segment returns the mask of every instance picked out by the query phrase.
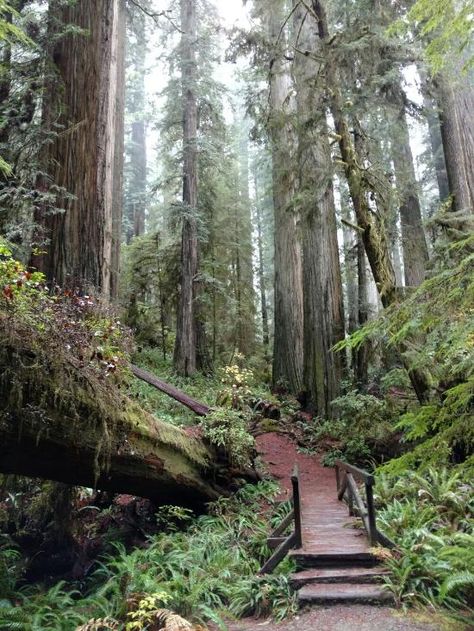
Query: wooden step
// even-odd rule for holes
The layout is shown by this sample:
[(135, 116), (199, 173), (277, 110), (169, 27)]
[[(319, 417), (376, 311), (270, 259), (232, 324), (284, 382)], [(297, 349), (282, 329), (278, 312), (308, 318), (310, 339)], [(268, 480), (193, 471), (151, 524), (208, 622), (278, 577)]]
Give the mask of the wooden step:
[(312, 604), (353, 603), (375, 603), (379, 604), (391, 602), (393, 598), (392, 594), (382, 586), (370, 584), (336, 583), (338, 584), (317, 584), (307, 585), (301, 588), (298, 593), (298, 601), (301, 606)]
[(318, 552), (305, 552), (303, 548), (290, 551), (289, 555), (296, 563), (298, 568), (332, 568), (336, 567), (343, 568), (356, 566), (357, 567), (373, 567), (379, 563), (378, 559), (372, 554), (368, 552), (364, 552), (345, 550)]
[(314, 584), (353, 583), (361, 584), (364, 583), (379, 583), (383, 581), (383, 577), (387, 575), (388, 571), (381, 566), (371, 567), (372, 568), (357, 567), (329, 568), (321, 569), (313, 568), (301, 571), (290, 576), (290, 582), (294, 589), (299, 589), (305, 585)]

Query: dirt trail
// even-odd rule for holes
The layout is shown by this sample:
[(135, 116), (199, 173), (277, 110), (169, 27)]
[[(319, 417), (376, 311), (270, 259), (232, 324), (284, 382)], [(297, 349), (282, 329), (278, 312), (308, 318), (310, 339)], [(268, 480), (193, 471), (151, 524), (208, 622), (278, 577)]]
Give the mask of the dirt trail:
[[(389, 607), (364, 606), (360, 605), (336, 605), (328, 607), (319, 607), (301, 613), (293, 619), (278, 624), (270, 620), (242, 620), (229, 625), (229, 631), (443, 631), (447, 627), (442, 623), (426, 616), (422, 619), (404, 614), (399, 611)], [(269, 472), (279, 482), (282, 489), (281, 499), (291, 498), (291, 485), (290, 478), (293, 467), (297, 461), (303, 479), (314, 479), (315, 475), (322, 476), (320, 464), (316, 458), (305, 454), (298, 453), (296, 446), (287, 436), (274, 433), (268, 433), (257, 437), (257, 449)], [(462, 626), (450, 626), (450, 631), (466, 628)], [(326, 476), (334, 476), (332, 470), (325, 468)]]
[[(440, 622), (434, 620), (430, 622), (426, 615), (422, 620), (418, 617), (405, 615), (396, 610), (385, 607), (354, 605), (338, 606), (315, 608), (307, 612), (302, 613), (293, 619), (277, 624), (270, 620), (243, 620), (229, 626), (229, 631), (443, 631), (448, 628)], [(449, 626), (450, 631), (466, 628), (462, 626)]]

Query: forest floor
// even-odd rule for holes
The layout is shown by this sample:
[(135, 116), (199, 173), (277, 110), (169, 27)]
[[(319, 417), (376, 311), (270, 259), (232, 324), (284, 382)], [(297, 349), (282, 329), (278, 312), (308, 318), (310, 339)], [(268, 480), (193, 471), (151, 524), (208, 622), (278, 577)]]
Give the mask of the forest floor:
[[(271, 620), (248, 619), (229, 624), (229, 631), (382, 631), (455, 631), (467, 628), (463, 625), (452, 624), (429, 614), (405, 614), (401, 611), (390, 607), (354, 605), (336, 605), (325, 607), (319, 607), (304, 611), (294, 618), (277, 624)], [(300, 453), (296, 444), (287, 435), (276, 433), (266, 433), (257, 437), (257, 450), (265, 468), (280, 484), (282, 491), (281, 499), (289, 499), (291, 494), (291, 473), (296, 461), (298, 464), (301, 478), (308, 478), (324, 484), (324, 478), (335, 475), (332, 469), (322, 467), (319, 457)]]
[(404, 614), (400, 611), (386, 607), (355, 605), (335, 605), (326, 607), (318, 607), (302, 613), (290, 620), (275, 624), (272, 620), (258, 620), (254, 619), (242, 620), (229, 625), (229, 631), (444, 631), (455, 631), (467, 628), (463, 625), (459, 626), (446, 623), (439, 619), (426, 615)]

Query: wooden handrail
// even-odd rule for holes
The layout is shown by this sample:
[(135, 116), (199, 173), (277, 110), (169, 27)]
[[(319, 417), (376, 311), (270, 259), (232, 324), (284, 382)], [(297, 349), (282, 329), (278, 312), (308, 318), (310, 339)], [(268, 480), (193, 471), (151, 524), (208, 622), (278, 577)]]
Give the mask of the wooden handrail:
[(368, 484), (373, 485), (375, 480), (373, 475), (368, 473), (360, 468), (354, 466), (340, 460), (336, 460), (335, 465), (337, 472), (340, 468), (347, 473), (351, 473), (355, 478)]
[[(273, 571), (285, 557), (292, 548), (302, 548), (302, 526), (301, 505), (299, 469), (296, 463), (291, 478), (293, 493), (293, 509), (284, 519), (281, 524), (274, 529), (268, 540), (271, 546), (276, 548), (271, 556), (261, 568), (259, 574), (267, 574)], [(294, 521), (294, 528), (290, 535), (286, 537), (281, 536), (290, 525)]]
[[(378, 543), (384, 546), (393, 548), (395, 545), (389, 538), (378, 530), (376, 522), (376, 514), (373, 491), (375, 480), (374, 476), (366, 472), (361, 469), (340, 460), (336, 460), (335, 464), (338, 498), (341, 502), (346, 495), (350, 514), (354, 515), (354, 502), (357, 509), (357, 513), (362, 520), (372, 546)], [(364, 483), (366, 498), (366, 505), (362, 498), (358, 487), (356, 483), (356, 479)]]
[(294, 469), (291, 479), (293, 491), (293, 498), (294, 520), (295, 525), (296, 547), (302, 547), (302, 527), (301, 504), (300, 488), (299, 473), (299, 469), (296, 463)]

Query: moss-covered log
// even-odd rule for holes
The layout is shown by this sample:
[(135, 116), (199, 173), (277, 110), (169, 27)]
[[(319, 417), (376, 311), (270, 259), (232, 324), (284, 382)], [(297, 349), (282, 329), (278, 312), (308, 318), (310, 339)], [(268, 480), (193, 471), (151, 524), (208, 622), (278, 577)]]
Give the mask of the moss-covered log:
[(108, 377), (68, 356), (34, 350), (18, 340), (19, 347), (0, 340), (0, 472), (25, 475), (142, 496), (163, 503), (196, 506), (217, 498), (224, 491), (213, 482), (214, 453), (204, 443), (178, 428), (159, 421), (126, 397), (112, 375)]

